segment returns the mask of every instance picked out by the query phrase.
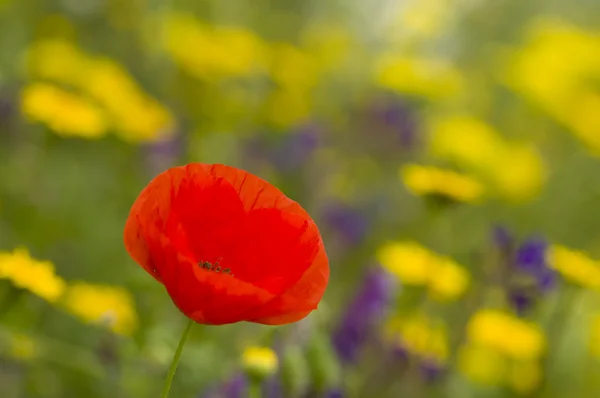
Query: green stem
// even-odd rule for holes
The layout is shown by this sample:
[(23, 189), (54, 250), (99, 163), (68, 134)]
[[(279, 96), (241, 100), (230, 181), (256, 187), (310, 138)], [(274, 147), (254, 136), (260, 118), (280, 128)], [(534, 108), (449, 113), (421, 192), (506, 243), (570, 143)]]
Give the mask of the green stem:
[(181, 337), (171, 363), (171, 365), (165, 381), (164, 387), (160, 398), (168, 398), (172, 383), (179, 361), (182, 351), (190, 331), (193, 324), (194, 323), (192, 319), (189, 319), (185, 329)]
[(247, 397), (250, 398), (262, 398), (262, 381), (256, 378), (250, 377), (249, 380), (248, 389), (248, 393)]

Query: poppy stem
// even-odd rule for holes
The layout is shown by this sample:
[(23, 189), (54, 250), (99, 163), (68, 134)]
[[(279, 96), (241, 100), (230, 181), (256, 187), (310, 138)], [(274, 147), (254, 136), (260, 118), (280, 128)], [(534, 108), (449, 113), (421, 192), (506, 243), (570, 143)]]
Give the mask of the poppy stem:
[(167, 376), (161, 396), (161, 398), (168, 398), (174, 376), (179, 362), (182, 351), (190, 331), (193, 324), (194, 323), (192, 319), (189, 319), (185, 329), (181, 337), (174, 355)]

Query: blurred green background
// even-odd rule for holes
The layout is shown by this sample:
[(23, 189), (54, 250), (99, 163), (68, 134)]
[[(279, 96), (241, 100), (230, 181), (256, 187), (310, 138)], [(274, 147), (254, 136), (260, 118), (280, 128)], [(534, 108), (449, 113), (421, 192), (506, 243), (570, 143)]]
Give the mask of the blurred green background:
[(561, 1), (461, 0), (346, 1), (104, 0), (0, 0), (0, 398), (156, 397), (185, 322), (163, 289), (127, 256), (121, 233), (131, 204), (151, 178), (166, 168), (191, 162), (223, 163), (243, 168), (272, 182), (311, 213), (322, 231), (331, 263), (330, 285), (318, 311), (296, 325), (274, 328), (250, 324), (210, 327), (195, 325), (172, 389), (172, 397), (247, 397), (247, 384), (240, 359), (246, 347), (261, 346), (272, 349), (279, 359), (262, 385), (264, 397), (597, 397), (600, 387), (600, 71), (600, 3), (592, 0)]

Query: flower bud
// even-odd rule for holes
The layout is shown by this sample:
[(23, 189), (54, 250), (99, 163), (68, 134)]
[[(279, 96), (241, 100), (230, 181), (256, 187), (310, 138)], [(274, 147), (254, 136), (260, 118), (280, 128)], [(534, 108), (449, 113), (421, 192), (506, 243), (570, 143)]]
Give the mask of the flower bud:
[(246, 348), (242, 356), (242, 362), (243, 368), (249, 378), (256, 380), (263, 380), (267, 377), (274, 374), (277, 370), (278, 366), (278, 359), (276, 353), (271, 349), (267, 347), (259, 347), (254, 346)]

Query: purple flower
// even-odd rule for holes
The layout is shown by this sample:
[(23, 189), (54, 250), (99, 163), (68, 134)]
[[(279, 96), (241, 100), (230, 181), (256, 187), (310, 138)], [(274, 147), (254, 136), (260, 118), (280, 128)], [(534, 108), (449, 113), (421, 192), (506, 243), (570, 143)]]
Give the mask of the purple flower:
[(358, 211), (358, 210), (340, 202), (327, 205), (324, 210), (323, 220), (337, 235), (341, 237), (345, 244), (350, 245), (356, 245), (362, 243), (368, 233), (369, 223), (367, 216)]
[(503, 257), (505, 264), (504, 270), (508, 300), (519, 315), (523, 315), (536, 303), (538, 298), (552, 289), (556, 283), (556, 272), (548, 265), (547, 258), (548, 242), (539, 236), (534, 236), (527, 239), (518, 246), (514, 245), (514, 240), (509, 230), (499, 227), (494, 230), (493, 234), (495, 245), (506, 255)]
[(324, 393), (325, 398), (343, 398), (346, 396), (345, 395), (342, 389), (338, 388), (333, 388), (335, 389), (330, 389)]
[(514, 243), (514, 238), (509, 229), (505, 227), (501, 226), (496, 226), (492, 232), (492, 240), (495, 246), (502, 252), (507, 254), (512, 250)]
[(426, 359), (420, 362), (420, 369), (421, 375), (426, 382), (432, 383), (438, 380), (443, 373), (444, 369), (442, 365), (437, 361), (433, 359)]
[(535, 298), (531, 291), (514, 289), (509, 289), (508, 298), (513, 307), (518, 315), (524, 315), (532, 307), (535, 302)]
[(340, 359), (345, 362), (352, 362), (356, 360), (360, 350), (369, 338), (373, 328), (382, 318), (389, 305), (392, 298), (393, 288), (393, 281), (385, 271), (378, 267), (368, 271), (358, 292), (348, 307), (333, 335), (333, 345)]
[(290, 171), (299, 168), (309, 159), (320, 144), (321, 140), (321, 130), (313, 125), (307, 125), (291, 133), (270, 153), (269, 158), (272, 164), (282, 171)]
[(417, 124), (414, 112), (406, 102), (395, 98), (381, 98), (374, 103), (372, 113), (377, 124), (381, 126), (385, 132), (391, 134), (393, 140), (404, 148), (413, 148), (417, 143)]
[(536, 274), (547, 268), (546, 255), (547, 246), (548, 246), (546, 241), (537, 237), (533, 237), (524, 242), (517, 250), (515, 256), (515, 265), (519, 268), (529, 273)]
[(246, 397), (247, 385), (247, 381), (246, 377), (242, 374), (237, 374), (224, 385), (221, 390), (221, 393), (224, 398), (242, 398)]
[(179, 132), (175, 132), (171, 137), (164, 140), (146, 144), (144, 148), (145, 158), (146, 163), (151, 175), (155, 175), (177, 164), (183, 154), (184, 148), (183, 136)]

